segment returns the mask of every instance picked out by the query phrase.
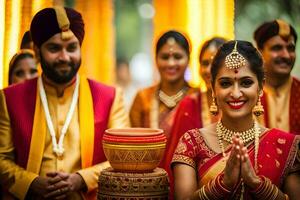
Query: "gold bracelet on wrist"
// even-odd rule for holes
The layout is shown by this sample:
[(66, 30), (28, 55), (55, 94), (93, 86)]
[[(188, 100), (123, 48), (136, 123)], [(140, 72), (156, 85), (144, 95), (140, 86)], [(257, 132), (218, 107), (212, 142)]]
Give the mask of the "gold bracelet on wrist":
[(202, 187), (201, 187), (198, 193), (200, 199), (203, 200), (201, 199), (205, 200), (209, 200), (209, 199), (205, 191), (205, 187), (204, 189), (205, 186), (204, 186)]
[(289, 200), (289, 196), (286, 194), (284, 194), (285, 198), (285, 200)]

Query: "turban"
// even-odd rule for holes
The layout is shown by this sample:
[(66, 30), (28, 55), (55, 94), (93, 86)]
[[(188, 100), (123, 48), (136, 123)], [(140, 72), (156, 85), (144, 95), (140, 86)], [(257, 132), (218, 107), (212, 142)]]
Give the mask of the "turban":
[(33, 47), (30, 47), (30, 42), (32, 42), (31, 35), (30, 36), (30, 31), (26, 31), (23, 36), (21, 42), (21, 49), (29, 49)]
[(265, 42), (271, 38), (277, 35), (278, 35), (284, 38), (287, 38), (292, 35), (294, 37), (295, 43), (297, 40), (297, 34), (294, 28), (289, 24), (282, 20), (277, 19), (277, 20), (266, 22), (261, 25), (255, 30), (254, 34), (254, 38), (259, 49), (262, 49)]
[(33, 17), (30, 28), (31, 37), (35, 45), (39, 47), (50, 38), (57, 33), (61, 33), (62, 39), (68, 39), (74, 34), (78, 39), (81, 45), (84, 37), (84, 23), (81, 14), (73, 9), (70, 8), (56, 7), (53, 8), (46, 8), (40, 11)]

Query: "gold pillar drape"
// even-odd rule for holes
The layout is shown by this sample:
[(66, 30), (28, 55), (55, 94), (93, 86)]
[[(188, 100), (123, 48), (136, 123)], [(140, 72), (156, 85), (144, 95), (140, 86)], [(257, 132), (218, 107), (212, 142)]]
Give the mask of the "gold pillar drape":
[(24, 0), (22, 1), (21, 10), (21, 22), (20, 26), (19, 43), (19, 48), (24, 33), (30, 29), (30, 25), (32, 16), (32, 0)]
[(21, 19), (21, 0), (12, 0), (10, 1), (6, 1), (5, 4), (5, 10), (4, 37), (3, 48), (3, 60), (2, 81), (1, 86), (6, 86), (8, 83), (8, 79), (9, 63), (10, 59), (17, 50), (18, 50), (20, 29)]
[(170, 29), (174, 29), (186, 33), (189, 37), (191, 42), (192, 50), (190, 57), (190, 63), (191, 77), (190, 83), (194, 86), (199, 86), (203, 89), (205, 89), (204, 81), (199, 77), (199, 67), (198, 58), (200, 47), (204, 41), (214, 36), (220, 36), (229, 39), (234, 39), (234, 0), (154, 0), (154, 5), (156, 13), (154, 19), (154, 41), (156, 41), (158, 36), (162, 33)]
[(187, 31), (186, 27), (188, 18), (187, 17), (187, 1), (185, 0), (154, 0), (153, 3), (155, 10), (155, 15), (153, 19), (154, 35), (154, 43), (155, 43), (160, 35), (167, 31), (171, 29), (177, 30), (186, 33)]
[(6, 87), (8, 84), (8, 80), (9, 62), (12, 56), (19, 50), (21, 41), (23, 35), (30, 27), (30, 23), (33, 16), (37, 11), (45, 7), (53, 6), (53, 1), (45, 0), (33, 1), (35, 0), (12, 0), (8, 1), (0, 0), (1, 4), (0, 6), (1, 14), (1, 18), (3, 21), (0, 26), (1, 26), (0, 37), (0, 62), (2, 66), (0, 78), (0, 88)]
[(0, 0), (0, 63), (2, 66), (0, 74), (0, 88), (2, 88), (4, 75), (4, 69), (5, 71), (4, 62), (4, 47), (5, 39), (4, 41), (5, 29), (5, 17), (6, 13), (5, 6), (5, 2), (4, 0)]
[(80, 72), (86, 74), (87, 76), (99, 81), (110, 84), (113, 83), (114, 77), (113, 75), (115, 62), (115, 37), (114, 33), (113, 12), (113, 0), (88, 0), (90, 1), (82, 0), (77, 0), (75, 4), (75, 9), (82, 13), (83, 18), (85, 23), (85, 37), (83, 41), (82, 50), (82, 64)]
[(55, 1), (56, 0), (41, 0), (35, 1), (37, 0), (32, 0), (32, 15), (31, 15), (32, 17), (40, 10), (47, 7), (52, 7), (54, 5)]

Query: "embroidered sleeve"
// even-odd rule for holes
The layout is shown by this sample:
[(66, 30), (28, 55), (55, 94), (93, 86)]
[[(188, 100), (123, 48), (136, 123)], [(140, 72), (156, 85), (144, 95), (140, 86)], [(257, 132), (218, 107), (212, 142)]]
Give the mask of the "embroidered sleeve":
[(175, 150), (171, 164), (173, 165), (175, 163), (183, 163), (189, 165), (194, 168), (196, 169), (196, 162), (197, 150), (197, 146), (198, 146), (194, 136), (196, 133), (199, 134), (200, 134), (199, 130), (197, 129), (192, 129), (194, 130), (190, 130), (183, 135), (180, 139), (177, 146), (176, 150)]

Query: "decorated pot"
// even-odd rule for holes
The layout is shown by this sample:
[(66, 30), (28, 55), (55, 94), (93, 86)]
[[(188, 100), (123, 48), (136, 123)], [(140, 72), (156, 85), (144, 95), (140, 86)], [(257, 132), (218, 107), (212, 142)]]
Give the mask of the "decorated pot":
[(166, 137), (161, 129), (141, 128), (127, 128), (125, 129), (110, 129), (106, 130), (103, 139), (103, 147), (105, 155), (108, 160), (115, 171), (126, 172), (150, 172), (157, 167), (161, 160), (164, 154), (166, 143)]

